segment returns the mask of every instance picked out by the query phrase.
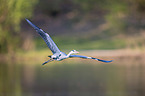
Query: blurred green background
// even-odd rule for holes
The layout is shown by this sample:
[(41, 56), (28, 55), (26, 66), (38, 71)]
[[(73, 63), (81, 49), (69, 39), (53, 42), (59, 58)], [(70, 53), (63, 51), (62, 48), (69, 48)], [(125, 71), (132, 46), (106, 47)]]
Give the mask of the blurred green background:
[[(0, 0), (0, 96), (97, 96), (95, 95), (104, 96), (141, 96), (145, 95), (145, 81), (144, 83), (145, 78), (144, 74), (145, 64), (144, 58), (145, 54), (145, 0)], [(25, 20), (26, 17), (36, 25), (49, 33), (52, 38), (61, 50), (67, 53), (73, 49), (79, 50), (81, 55), (93, 56), (105, 59), (112, 59), (115, 61), (107, 65), (103, 63), (88, 60), (72, 59), (59, 62), (53, 62), (45, 66), (41, 66), (41, 63), (48, 59), (47, 56), (52, 54), (43, 40)]]

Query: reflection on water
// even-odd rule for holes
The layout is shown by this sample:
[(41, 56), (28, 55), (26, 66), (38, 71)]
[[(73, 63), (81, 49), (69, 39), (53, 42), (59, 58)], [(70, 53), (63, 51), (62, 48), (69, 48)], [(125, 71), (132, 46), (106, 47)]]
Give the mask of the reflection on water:
[(0, 64), (0, 96), (21, 96), (21, 92), (22, 94), (21, 89), (22, 91), (21, 87), (22, 89), (21, 84), (21, 66), (16, 66), (13, 64)]
[(59, 62), (49, 63), (49, 64), (45, 66), (41, 66), (41, 64), (0, 64), (0, 96), (141, 96), (145, 95), (145, 82), (144, 84), (145, 79), (144, 70), (145, 70), (145, 66), (143, 62), (133, 61), (131, 64), (129, 61), (123, 62), (121, 60), (117, 62), (122, 62), (122, 65), (121, 63), (117, 63), (115, 62), (111, 64), (95, 63), (93, 61), (85, 60), (81, 60), (77, 63), (74, 61), (70, 60), (70, 61)]

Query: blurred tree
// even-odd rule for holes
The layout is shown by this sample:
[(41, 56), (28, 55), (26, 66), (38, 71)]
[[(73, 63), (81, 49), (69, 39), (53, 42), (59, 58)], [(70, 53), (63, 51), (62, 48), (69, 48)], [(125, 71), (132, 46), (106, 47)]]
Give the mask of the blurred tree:
[[(50, 34), (56, 34), (66, 36), (66, 34), (82, 34), (83, 32), (83, 35), (79, 36), (80, 40), (86, 41), (81, 38), (83, 38), (87, 40), (110, 39), (114, 36), (116, 36), (119, 34), (124, 35), (129, 34), (131, 37), (132, 33), (134, 34), (139, 33), (138, 29), (145, 29), (145, 18), (144, 20), (145, 15), (144, 10), (145, 12), (145, 0), (30, 0), (32, 1), (24, 0), (0, 0), (0, 53), (14, 50), (20, 46), (21, 46), (23, 40), (21, 39), (20, 38), (20, 31), (19, 33), (20, 26), (19, 26), (21, 19), (25, 18), (26, 17), (30, 17), (34, 8), (33, 8), (37, 1), (39, 1), (39, 3), (35, 9), (35, 15), (34, 19), (38, 22), (40, 21), (47, 24), (44, 24), (50, 26), (46, 28), (48, 28), (50, 32)], [(23, 43), (23, 49), (30, 49), (26, 47), (31, 40), (24, 38), (26, 42)], [(52, 33), (51, 32), (50, 30), (52, 30)], [(31, 44), (28, 45), (32, 45), (32, 42)], [(51, 24), (51, 26), (48, 25)], [(23, 32), (25, 31), (24, 29)]]
[(0, 53), (3, 53), (12, 52), (18, 48), (19, 48), (22, 41), (21, 42), (20, 36), (20, 32), (19, 34), (20, 28), (20, 24), (21, 20), (27, 17), (30, 17), (32, 14), (32, 12), (34, 8), (33, 8), (34, 6), (37, 2), (37, 0), (0, 0)]
[(36, 9), (37, 9), (37, 14), (38, 12), (44, 14), (45, 14), (52, 17), (56, 17), (60, 15), (60, 14), (64, 14), (70, 12), (73, 8), (72, 9), (73, 5), (73, 1), (71, 0), (39, 0), (39, 4)]
[(131, 29), (133, 30), (129, 30), (129, 33), (134, 32), (135, 34), (137, 30), (138, 32), (138, 29), (145, 29), (145, 17), (144, 19), (145, 15), (145, 0), (128, 0), (128, 10), (129, 10), (128, 14), (128, 18), (127, 22), (128, 20), (128, 24), (130, 28)]
[[(85, 15), (83, 16), (87, 16), (90, 15), (94, 18), (90, 18), (95, 20), (95, 16), (96, 17), (100, 16), (105, 18), (102, 18), (105, 20), (108, 26), (106, 30), (110, 30), (109, 34), (112, 36), (112, 35), (119, 34), (125, 34), (136, 33), (136, 31), (133, 31), (133, 30), (138, 29), (145, 29), (145, 18), (144, 20), (145, 14), (145, 0), (72, 0), (74, 1), (76, 5), (80, 6), (78, 10), (82, 13), (82, 11)], [(132, 30), (129, 29), (134, 29)], [(104, 31), (107, 32), (109, 31)]]
[(126, 19), (128, 15), (128, 9), (127, 2), (124, 0), (110, 0), (106, 6), (106, 9), (109, 11), (107, 15), (106, 13), (105, 20), (106, 18), (106, 23), (107, 23), (109, 27), (108, 27), (110, 31), (111, 36), (112, 35), (115, 35), (120, 33), (124, 33), (124, 29), (125, 30), (127, 25), (125, 24), (127, 24)]

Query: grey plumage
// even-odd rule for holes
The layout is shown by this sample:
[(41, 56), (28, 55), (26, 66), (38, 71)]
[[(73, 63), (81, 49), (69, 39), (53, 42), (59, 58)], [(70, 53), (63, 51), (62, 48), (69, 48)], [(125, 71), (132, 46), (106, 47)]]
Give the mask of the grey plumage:
[(46, 43), (49, 48), (52, 52), (53, 54), (58, 53), (60, 53), (60, 51), (56, 44), (54, 42), (48, 34), (43, 31), (43, 30), (36, 26), (27, 19), (26, 19), (29, 24), (36, 30)]

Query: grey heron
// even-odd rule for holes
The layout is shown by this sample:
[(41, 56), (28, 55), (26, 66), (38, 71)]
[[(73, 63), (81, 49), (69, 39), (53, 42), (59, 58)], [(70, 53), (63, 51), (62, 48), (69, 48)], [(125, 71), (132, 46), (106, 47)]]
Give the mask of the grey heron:
[(67, 54), (66, 55), (63, 51), (62, 53), (57, 46), (51, 38), (50, 35), (45, 32), (41, 29), (35, 25), (30, 21), (27, 19), (26, 20), (38, 33), (43, 39), (51, 51), (52, 51), (53, 55), (47, 57), (50, 57), (50, 59), (42, 64), (43, 65), (44, 65), (49, 62), (56, 60), (56, 61), (60, 61), (67, 58), (77, 57), (87, 59), (93, 59), (99, 61), (108, 63), (113, 61), (112, 60), (108, 61), (106, 60), (102, 60), (97, 58), (85, 56), (77, 55), (71, 55), (73, 54), (80, 53), (78, 51), (74, 50), (71, 51)]

